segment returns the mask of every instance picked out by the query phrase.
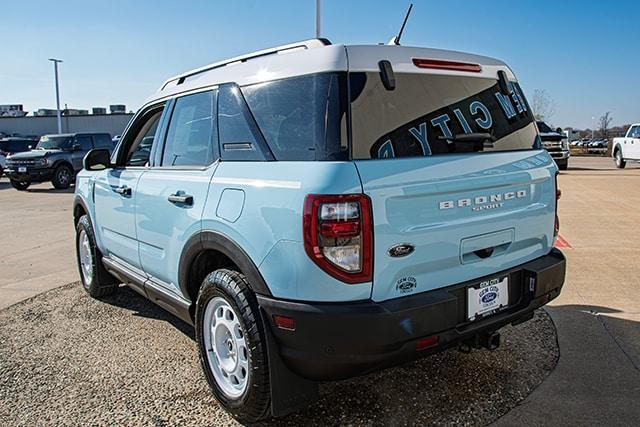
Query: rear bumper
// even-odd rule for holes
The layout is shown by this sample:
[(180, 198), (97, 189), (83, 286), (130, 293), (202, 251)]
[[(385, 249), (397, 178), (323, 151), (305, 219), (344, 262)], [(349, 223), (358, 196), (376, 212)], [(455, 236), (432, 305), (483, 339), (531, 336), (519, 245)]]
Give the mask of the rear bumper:
[(27, 172), (19, 173), (17, 167), (12, 166), (5, 169), (6, 176), (15, 181), (19, 181), (23, 182), (27, 181), (32, 182), (40, 182), (47, 181), (51, 180), (53, 173), (53, 169), (47, 168), (27, 168)]
[[(509, 300), (514, 302), (501, 312), (473, 322), (467, 321), (466, 287), (479, 283), (483, 278), (432, 291), (378, 303), (371, 301), (347, 303), (304, 303), (279, 300), (258, 295), (258, 301), (277, 344), (282, 359), (291, 370), (308, 379), (317, 380), (329, 380), (344, 379), (419, 358), (448, 348), (481, 335), (493, 332), (506, 325), (531, 319), (533, 311), (559, 295), (565, 276), (565, 258), (559, 250), (553, 249), (548, 255), (492, 276), (508, 275), (510, 279)], [(295, 318), (295, 331), (277, 328), (273, 321), (273, 314)], [(437, 344), (417, 352), (416, 345), (420, 339), (437, 335)]]

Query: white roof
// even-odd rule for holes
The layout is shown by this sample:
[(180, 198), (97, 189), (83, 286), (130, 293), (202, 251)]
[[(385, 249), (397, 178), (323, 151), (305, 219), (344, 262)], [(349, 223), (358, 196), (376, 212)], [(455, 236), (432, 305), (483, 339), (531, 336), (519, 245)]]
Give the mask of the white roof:
[[(461, 75), (472, 77), (497, 78), (497, 70), (503, 69), (511, 79), (516, 79), (509, 68), (501, 61), (487, 57), (447, 50), (389, 45), (333, 45), (322, 39), (313, 39), (267, 49), (236, 57), (198, 68), (168, 79), (145, 104), (180, 93), (187, 92), (228, 82), (234, 82), (241, 86), (289, 77), (314, 73), (342, 71), (379, 71), (379, 60), (389, 60), (395, 73), (419, 73)], [(412, 62), (413, 58), (442, 60), (462, 62), (481, 65), (481, 71), (476, 73), (458, 71), (417, 68)]]

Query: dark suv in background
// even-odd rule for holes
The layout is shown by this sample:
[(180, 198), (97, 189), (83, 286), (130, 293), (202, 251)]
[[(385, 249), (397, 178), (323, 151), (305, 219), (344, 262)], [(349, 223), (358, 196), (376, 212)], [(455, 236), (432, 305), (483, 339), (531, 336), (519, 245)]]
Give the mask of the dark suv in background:
[(85, 154), (94, 148), (104, 148), (112, 152), (114, 146), (109, 133), (72, 133), (70, 134), (58, 134), (42, 136), (34, 149), (7, 157), (5, 173), (9, 178), (13, 187), (20, 191), (25, 190), (34, 182), (40, 182), (51, 181), (55, 189), (66, 189), (72, 184), (76, 173), (82, 169), (82, 164)]

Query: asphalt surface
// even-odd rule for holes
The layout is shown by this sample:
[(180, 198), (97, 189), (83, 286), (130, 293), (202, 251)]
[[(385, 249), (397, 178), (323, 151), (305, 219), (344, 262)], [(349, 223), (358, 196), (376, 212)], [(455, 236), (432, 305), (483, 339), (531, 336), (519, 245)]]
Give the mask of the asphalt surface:
[[(609, 158), (571, 158), (570, 169), (558, 177), (563, 196), (560, 203), (561, 233), (572, 247), (564, 250), (568, 260), (567, 282), (560, 297), (547, 309), (557, 328), (560, 356), (557, 366), (538, 388), (497, 422), (506, 425), (522, 424), (531, 425), (581, 424), (636, 425), (640, 415), (640, 240), (640, 166), (630, 162), (624, 170), (616, 170)], [(77, 279), (74, 255), (70, 206), (72, 194), (53, 191), (49, 184), (39, 184), (26, 193), (17, 193), (3, 178), (0, 182), (0, 212), (3, 231), (0, 235), (0, 308)], [(57, 290), (65, 301), (75, 301), (76, 310), (91, 308), (84, 316), (103, 314), (107, 317), (99, 322), (113, 328), (110, 335), (93, 334), (85, 339), (99, 344), (103, 339), (111, 346), (101, 352), (112, 352), (124, 357), (106, 364), (110, 367), (104, 378), (127, 374), (131, 385), (149, 373), (168, 369), (169, 374), (137, 390), (134, 398), (123, 403), (135, 407), (148, 396), (158, 396), (154, 389), (171, 388), (175, 381), (167, 381), (175, 373), (161, 363), (173, 354), (180, 367), (196, 376), (195, 345), (170, 316), (135, 295), (131, 299), (145, 309), (132, 309), (114, 304), (101, 304), (86, 300), (73, 288)], [(341, 399), (325, 398), (307, 411), (290, 419), (298, 422), (359, 423), (379, 424), (385, 421), (401, 423), (414, 414), (402, 400), (414, 397), (416, 381), (425, 388), (435, 381), (445, 400), (433, 400), (452, 414), (464, 416), (465, 412), (478, 412), (463, 397), (465, 383), (460, 383), (477, 365), (467, 365), (457, 352), (439, 361), (427, 359), (408, 372), (396, 389), (392, 377), (406, 367), (362, 379), (371, 382), (369, 388), (357, 382), (345, 388), (329, 389)], [(59, 369), (85, 372), (91, 377), (97, 368), (82, 357), (74, 357), (79, 350), (48, 339), (53, 332), (47, 332), (37, 304), (46, 304), (53, 294), (46, 294), (33, 300), (0, 312), (0, 377), (10, 362), (12, 379), (4, 377), (0, 381), (0, 425), (3, 419), (17, 421), (26, 407), (5, 392), (11, 380), (27, 384), (29, 376), (47, 370), (47, 366), (35, 366), (27, 358), (48, 351), (28, 337), (40, 337), (56, 351), (65, 350), (57, 356), (69, 361)], [(148, 339), (154, 336), (153, 331), (171, 330), (166, 345), (151, 341), (153, 351), (144, 351), (144, 345), (130, 347), (132, 329)], [(120, 315), (152, 322), (148, 329), (122, 325), (123, 331), (108, 322), (118, 324)], [(25, 337), (17, 332), (23, 319), (16, 312), (27, 309), (30, 304), (35, 304), (25, 327), (30, 333)], [(461, 418), (468, 423), (487, 423), (505, 411), (485, 406), (484, 411), (494, 412), (490, 418)], [(91, 396), (91, 389), (78, 386), (70, 396), (76, 404)], [(147, 359), (146, 368), (128, 371), (127, 356)], [(432, 408), (432, 395), (420, 394), (414, 404), (419, 408)], [(201, 380), (194, 389), (198, 399), (213, 402)], [(189, 350), (175, 350), (170, 334), (182, 335)], [(119, 384), (104, 380), (101, 397), (118, 391)], [(150, 417), (145, 423), (180, 423), (177, 418), (156, 422)], [(454, 375), (448, 370), (448, 357), (454, 357)], [(364, 414), (358, 422), (348, 416), (350, 412)], [(455, 422), (453, 418), (436, 417), (431, 420)], [(510, 362), (504, 361), (507, 374), (512, 374)], [(149, 310), (159, 314), (148, 317), (140, 314)], [(70, 414), (76, 414), (75, 423), (82, 419), (71, 407)], [(360, 397), (374, 393), (378, 399)], [(55, 390), (50, 384), (41, 384), (43, 388)], [(517, 383), (526, 381), (514, 373)], [(525, 396), (520, 397), (509, 400), (512, 404)], [(64, 319), (64, 311), (57, 312), (51, 309)], [(63, 321), (55, 327), (66, 328)], [(42, 409), (38, 416), (47, 417)], [(61, 381), (54, 374), (52, 381)], [(130, 424), (141, 420), (131, 418)]]

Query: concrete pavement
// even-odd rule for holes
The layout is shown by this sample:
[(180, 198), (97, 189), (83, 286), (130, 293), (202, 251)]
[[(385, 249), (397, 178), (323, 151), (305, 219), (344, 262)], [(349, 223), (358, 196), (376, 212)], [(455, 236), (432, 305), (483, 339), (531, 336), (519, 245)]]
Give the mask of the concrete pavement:
[(50, 183), (34, 184), (28, 191), (20, 192), (12, 188), (7, 179), (3, 177), (0, 182), (0, 309), (36, 295), (42, 292), (79, 279), (77, 268), (75, 262), (74, 233), (71, 209), (73, 188), (65, 191), (55, 190)]
[(625, 170), (614, 169), (613, 160), (606, 158), (571, 158), (569, 170), (559, 176), (559, 185), (563, 193), (559, 208), (562, 235), (573, 247), (564, 250), (568, 264), (567, 279), (561, 296), (547, 308), (557, 328), (560, 352), (560, 357), (557, 367), (541, 385), (520, 405), (499, 420), (498, 425), (524, 424), (529, 425), (637, 425), (640, 418), (640, 168), (637, 163), (628, 163)]

